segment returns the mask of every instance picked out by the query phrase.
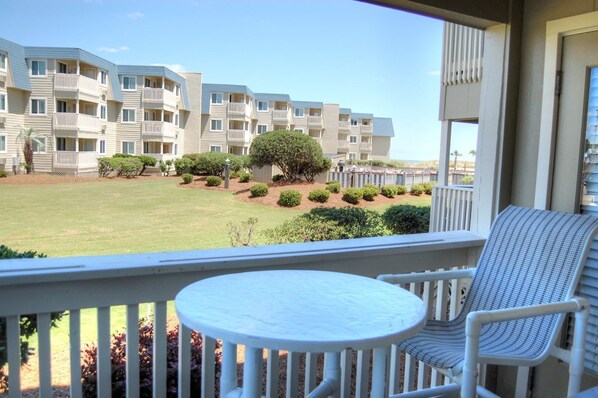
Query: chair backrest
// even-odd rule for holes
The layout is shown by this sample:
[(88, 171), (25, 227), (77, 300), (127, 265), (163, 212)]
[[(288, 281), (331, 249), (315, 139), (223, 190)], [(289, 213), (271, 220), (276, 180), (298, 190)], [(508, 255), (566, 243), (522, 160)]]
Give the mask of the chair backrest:
[[(572, 297), (576, 287), (592, 241), (598, 229), (598, 217), (570, 214), (510, 206), (499, 215), (492, 226), (491, 231), (483, 250), (469, 291), (459, 316), (463, 322), (467, 314), (472, 311), (508, 308), (563, 301)], [(532, 351), (543, 357), (547, 355), (548, 348), (554, 343), (564, 315), (553, 315), (499, 323), (490, 326), (505, 344), (512, 344), (530, 346)]]

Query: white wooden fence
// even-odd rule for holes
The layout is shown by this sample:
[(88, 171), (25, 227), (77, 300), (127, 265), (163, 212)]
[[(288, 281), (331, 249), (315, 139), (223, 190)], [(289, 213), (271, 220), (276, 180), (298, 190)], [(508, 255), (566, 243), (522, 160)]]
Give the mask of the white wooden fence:
[(469, 230), (471, 223), (472, 204), (473, 198), (473, 187), (469, 186), (439, 186), (437, 185), (432, 187), (432, 203), (430, 221), (430, 232), (435, 232), (461, 230)]
[[(375, 184), (379, 189), (384, 185), (404, 185), (409, 189), (412, 185), (437, 181), (438, 176), (437, 171), (426, 169), (418, 169), (395, 172), (389, 172), (382, 169), (378, 170), (374, 169), (367, 171), (357, 171), (353, 173), (345, 168), (344, 172), (336, 171), (329, 171), (328, 180), (332, 180), (339, 181), (343, 188), (353, 187), (360, 188), (367, 184)], [(462, 184), (465, 177), (472, 174), (465, 172), (450, 172), (449, 179), (452, 184)]]

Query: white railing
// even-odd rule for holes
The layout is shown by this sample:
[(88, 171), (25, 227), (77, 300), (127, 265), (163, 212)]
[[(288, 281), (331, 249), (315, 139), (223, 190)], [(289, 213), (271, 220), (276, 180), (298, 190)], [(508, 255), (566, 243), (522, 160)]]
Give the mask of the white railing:
[(142, 94), (142, 98), (143, 102), (156, 104), (160, 104), (174, 108), (176, 106), (177, 100), (175, 93), (165, 89), (159, 88), (149, 88), (145, 87), (147, 88), (143, 88)]
[(338, 144), (337, 145), (339, 149), (348, 149), (349, 147), (349, 142), (346, 140), (338, 140)]
[(273, 114), (272, 116), (273, 120), (278, 121), (285, 121), (285, 122), (289, 120), (289, 111), (287, 110), (273, 110)]
[(430, 224), (430, 231), (435, 232), (459, 230), (469, 230), (471, 223), (472, 204), (473, 198), (473, 188), (470, 186), (434, 186), (432, 190), (432, 202)]
[(361, 151), (371, 151), (372, 149), (372, 143), (361, 142), (359, 146)]
[(239, 129), (228, 129), (228, 139), (229, 141), (242, 142), (249, 142), (248, 137), (249, 133), (247, 131)]
[(346, 130), (350, 129), (350, 122), (348, 121), (339, 121), (339, 129)]
[(84, 114), (70, 113), (56, 113), (54, 116), (54, 128), (58, 130), (75, 130), (90, 133), (100, 133), (100, 121), (98, 117)]
[(63, 168), (76, 168), (80, 169), (89, 168), (96, 168), (98, 164), (97, 161), (98, 157), (98, 153), (94, 151), (83, 151), (79, 152), (71, 151), (56, 151), (53, 155), (53, 166)]
[(322, 117), (320, 116), (308, 116), (308, 124), (310, 125), (314, 125), (321, 126), (322, 124)]
[(372, 125), (361, 125), (360, 128), (360, 132), (363, 134), (371, 134), (373, 133), (373, 129)]
[(177, 131), (177, 127), (172, 123), (163, 122), (159, 121), (142, 121), (142, 135), (153, 136), (175, 137)]
[(237, 102), (229, 102), (228, 105), (228, 111), (229, 115), (233, 115), (233, 116), (237, 115), (248, 116), (250, 111), (249, 106), (243, 102), (239, 103)]
[(478, 82), (482, 80), (482, 66), (484, 35), (485, 31), (456, 24), (446, 22), (444, 25), (444, 35), (442, 77), (442, 85), (448, 85)]
[[(32, 340), (31, 345), (36, 347), (39, 373), (40, 397), (52, 397), (52, 372), (50, 322), (50, 313), (68, 310), (70, 314), (59, 327), (69, 327), (70, 342), (64, 372), (71, 375), (70, 397), (82, 397), (80, 349), (87, 342), (81, 341), (81, 309), (97, 308), (97, 328), (98, 388), (99, 396), (110, 396), (111, 385), (110, 316), (112, 306), (126, 305), (127, 357), (126, 389), (128, 398), (139, 395), (139, 372), (138, 331), (141, 303), (153, 303), (154, 344), (153, 369), (153, 396), (165, 396), (167, 373), (166, 349), (167, 317), (166, 304), (184, 287), (192, 282), (216, 275), (265, 269), (303, 269), (345, 272), (372, 277), (382, 274), (444, 269), (473, 265), (483, 242), (482, 238), (468, 232), (455, 232), (409, 235), (322, 242), (196, 251), (107, 256), (14, 260), (4, 260), (0, 277), (0, 317), (7, 317), (8, 356), (10, 392), (9, 397), (20, 397), (20, 367), (19, 316), (23, 314), (37, 314), (39, 334), (37, 341)], [(460, 300), (456, 280), (449, 289), (449, 283), (409, 287), (413, 292), (422, 295), (431, 316), (457, 313)], [(357, 351), (356, 382), (351, 382), (352, 350), (346, 350), (343, 354), (340, 397), (350, 396), (349, 390), (354, 387), (356, 397), (367, 397), (371, 351)], [(413, 361), (402, 362), (401, 355), (393, 349), (386, 377), (391, 393), (399, 390), (406, 379), (408, 386), (425, 386), (429, 377), (422, 366), (416, 373)], [(307, 376), (305, 385), (297, 381), (298, 371), (314, 375), (318, 353), (307, 354), (305, 364), (300, 366), (299, 353), (287, 353), (286, 397), (297, 396), (299, 390), (312, 390), (316, 382), (315, 377)], [(217, 371), (213, 365), (216, 361), (215, 340), (204, 337), (202, 361), (201, 376), (201, 397), (214, 397)], [(179, 366), (178, 393), (181, 398), (190, 397), (190, 330), (183, 326), (179, 345)], [(278, 382), (278, 353), (269, 351), (266, 393), (268, 397), (279, 397)]]
[(80, 91), (90, 95), (100, 97), (100, 85), (99, 81), (82, 75), (72, 74), (56, 73), (54, 77), (54, 91)]

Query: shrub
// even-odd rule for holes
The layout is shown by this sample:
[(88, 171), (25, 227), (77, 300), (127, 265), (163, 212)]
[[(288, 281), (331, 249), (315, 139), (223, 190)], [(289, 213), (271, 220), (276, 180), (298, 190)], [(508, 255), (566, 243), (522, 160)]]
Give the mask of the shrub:
[(277, 174), (273, 176), (272, 179), (273, 182), (278, 182), (284, 180), (284, 175), (281, 174)]
[(239, 178), (239, 182), (244, 183), (248, 182), (253, 179), (253, 175), (251, 173), (247, 172), (244, 172), (240, 174)]
[(381, 167), (383, 167), (387, 164), (384, 161), (380, 160), (372, 160), (371, 163), (372, 166)]
[(373, 201), (374, 199), (378, 194), (378, 188), (375, 186), (371, 184), (366, 184), (362, 189), (362, 193), (363, 199), (367, 200), (368, 201)]
[(147, 167), (154, 167), (157, 163), (157, 159), (154, 158), (150, 156), (144, 155), (140, 155), (136, 158), (140, 160), (142, 164), (142, 168), (138, 175), (140, 175), (144, 173)]
[(264, 183), (260, 183), (253, 185), (250, 189), (251, 197), (262, 197), (267, 195), (268, 193), (268, 185)]
[(264, 231), (263, 234), (268, 244), (279, 244), (299, 242), (308, 242), (330, 240), (341, 239), (341, 231), (335, 223), (331, 221), (314, 220), (300, 216), (284, 222), (284, 223), (274, 228)]
[(420, 196), (424, 193), (425, 189), (422, 184), (415, 184), (411, 186), (410, 194), (416, 196)]
[(467, 175), (463, 177), (461, 183), (465, 185), (472, 185), (474, 181), (474, 176), (470, 175)]
[(309, 193), (308, 198), (311, 201), (321, 203), (325, 203), (329, 200), (330, 193), (328, 190), (324, 189), (315, 189)]
[(397, 195), (405, 195), (407, 193), (407, 189), (405, 185), (396, 185), (397, 191)]
[(117, 165), (117, 160), (114, 158), (98, 158), (98, 173), (99, 177), (107, 177), (116, 169)]
[(393, 198), (396, 194), (397, 195), (398, 190), (396, 185), (383, 185), (381, 188), (381, 194), (389, 198)]
[(110, 158), (98, 158), (98, 175), (101, 177), (108, 177), (112, 172), (116, 172), (116, 176), (125, 176), (130, 178), (139, 174), (143, 167), (142, 161), (138, 158), (134, 156), (126, 154), (117, 154)]
[(175, 171), (176, 175), (181, 175), (187, 173), (191, 173), (192, 165), (193, 167), (193, 162), (191, 159), (183, 157), (183, 158), (176, 159), (174, 162)]
[[(139, 330), (139, 382), (140, 388), (139, 397), (152, 397), (153, 329), (152, 324), (141, 324)], [(113, 335), (111, 346), (111, 381), (112, 397), (126, 397), (126, 333), (118, 333)], [(178, 326), (167, 332), (166, 357), (167, 362), (166, 389), (166, 397), (177, 397), (178, 381)], [(83, 351), (81, 372), (83, 392), (84, 397), (97, 397), (97, 347), (93, 344), (87, 344)], [(200, 396), (202, 356), (202, 338), (199, 333), (191, 331), (191, 396)], [(208, 366), (215, 366), (216, 375), (220, 374), (221, 354), (217, 353), (214, 364)]]
[(383, 215), (383, 219), (388, 229), (389, 229), (395, 234), (401, 234), (424, 233), (429, 231), (430, 213), (430, 206), (423, 206), (423, 207), (408, 205), (396, 205), (388, 208)]
[(193, 175), (188, 173), (186, 173), (182, 175), (183, 183), (186, 184), (190, 184), (193, 180)]
[(347, 188), (344, 193), (342, 199), (342, 200), (352, 204), (358, 204), (359, 200), (363, 198), (363, 193), (361, 189), (357, 188)]
[(301, 202), (302, 196), (300, 192), (295, 190), (283, 190), (280, 194), (278, 204), (284, 207), (293, 207), (298, 206)]
[(230, 178), (232, 179), (239, 178), (242, 173), (234, 171), (233, 170), (230, 174)]
[(432, 193), (432, 188), (436, 183), (435, 181), (431, 181), (429, 182), (428, 182), (421, 184), (424, 189), (424, 193), (428, 195), (431, 195)]
[(136, 157), (126, 157), (119, 159), (119, 167), (117, 170), (117, 176), (126, 176), (127, 178), (131, 178), (139, 174), (143, 167), (143, 162)]
[(340, 193), (341, 187), (340, 182), (338, 181), (330, 181), (326, 182), (326, 186), (327, 185), (326, 189), (332, 193)]
[(220, 177), (216, 176), (208, 176), (206, 179), (206, 185), (216, 187), (221, 185), (222, 181), (222, 180)]
[(6, 178), (7, 176), (7, 172), (5, 170), (1, 169), (0, 170), (0, 178)]
[(245, 162), (244, 157), (238, 156), (233, 154), (218, 152), (206, 152), (208, 153), (194, 154), (187, 154), (182, 157), (190, 159), (194, 162), (191, 168), (191, 173), (196, 175), (203, 174), (218, 176), (223, 177), (226, 164), (226, 159), (229, 159), (230, 163), (230, 170), (239, 172), (242, 169)]

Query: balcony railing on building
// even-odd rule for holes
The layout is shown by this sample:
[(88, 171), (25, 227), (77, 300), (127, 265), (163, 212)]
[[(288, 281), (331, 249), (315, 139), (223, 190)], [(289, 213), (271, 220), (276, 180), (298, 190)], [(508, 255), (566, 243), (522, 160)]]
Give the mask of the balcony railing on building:
[(82, 75), (76, 74), (56, 73), (54, 76), (54, 90), (57, 95), (64, 98), (69, 98), (90, 100), (97, 103), (101, 95), (100, 81)]
[(229, 128), (227, 133), (228, 141), (231, 143), (236, 143), (249, 144), (251, 135), (248, 131), (239, 129), (231, 129)]
[(349, 142), (346, 140), (338, 140), (337, 148), (338, 147), (340, 149), (348, 149), (349, 147)]
[(312, 127), (318, 127), (322, 126), (322, 117), (320, 116), (308, 116), (308, 125)]
[(243, 102), (229, 102), (227, 108), (228, 116), (234, 118), (251, 118), (251, 109), (249, 105)]
[(452, 23), (444, 23), (444, 33), (442, 81), (442, 85), (448, 85), (480, 82), (482, 78), (482, 62), (484, 47), (484, 31)]
[(350, 130), (350, 122), (348, 121), (339, 121), (339, 130), (347, 131)]
[(171, 138), (175, 138), (177, 134), (177, 127), (175, 124), (166, 122), (158, 121), (144, 121), (141, 123), (142, 129), (142, 137), (156, 137)]
[(432, 201), (430, 221), (430, 231), (434, 232), (460, 230), (469, 230), (471, 225), (471, 221), (473, 198), (473, 187), (463, 185), (441, 186), (437, 185), (432, 187)]
[(163, 107), (168, 109), (175, 110), (177, 105), (177, 98), (174, 92), (161, 88), (152, 88), (144, 87), (142, 93), (142, 101), (144, 105), (148, 105), (152, 107)]
[(371, 135), (373, 132), (373, 126), (371, 125), (361, 125), (360, 128), (360, 133), (363, 134)]
[(359, 146), (360, 150), (363, 151), (372, 151), (372, 143), (370, 142), (361, 142)]
[(101, 128), (100, 119), (95, 116), (77, 113), (56, 113), (54, 116), (54, 130), (58, 130), (66, 132), (71, 131), (73, 136), (78, 135), (80, 136), (85, 134), (95, 136), (100, 132)]
[(285, 124), (289, 122), (290, 118), (289, 110), (273, 110), (272, 118), (274, 123), (283, 123)]
[(99, 154), (95, 151), (55, 151), (53, 154), (53, 168), (80, 169), (96, 169), (98, 165), (97, 159)]

